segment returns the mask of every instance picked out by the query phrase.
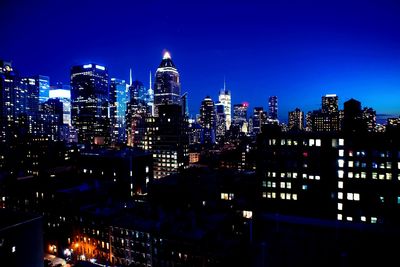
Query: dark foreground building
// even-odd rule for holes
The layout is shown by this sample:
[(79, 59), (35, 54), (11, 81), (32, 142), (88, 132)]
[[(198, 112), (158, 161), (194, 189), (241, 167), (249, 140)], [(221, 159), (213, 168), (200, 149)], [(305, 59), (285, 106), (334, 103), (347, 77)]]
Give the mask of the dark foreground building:
[(32, 215), (24, 213), (15, 212), (4, 209), (0, 209), (0, 266), (21, 267), (26, 266), (39, 267), (43, 267), (43, 239), (42, 220), (41, 216)]

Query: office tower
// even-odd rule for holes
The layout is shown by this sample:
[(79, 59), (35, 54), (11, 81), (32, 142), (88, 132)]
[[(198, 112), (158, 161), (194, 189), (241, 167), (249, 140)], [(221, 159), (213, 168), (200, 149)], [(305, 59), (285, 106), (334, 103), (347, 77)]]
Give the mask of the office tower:
[(290, 131), (299, 131), (303, 130), (304, 122), (304, 115), (302, 111), (298, 108), (297, 108), (293, 111), (289, 112), (288, 119), (288, 126)]
[(119, 143), (125, 143), (126, 137), (126, 113), (128, 98), (127, 86), (124, 80), (113, 78), (111, 78), (110, 85), (110, 111), (112, 130), (112, 142)]
[(256, 135), (260, 133), (261, 131), (261, 127), (266, 121), (266, 114), (264, 111), (263, 107), (256, 107), (253, 109), (252, 124), (252, 130), (251, 132)]
[(39, 113), (36, 118), (36, 121), (34, 127), (34, 134), (40, 136), (46, 137), (50, 140), (54, 141), (62, 139), (61, 134), (61, 129), (63, 125), (64, 109), (63, 103), (60, 99), (54, 98), (49, 98), (48, 100), (40, 104)]
[(25, 113), (25, 94), (26, 92), (20, 83), (20, 79), (17, 73), (13, 68), (11, 62), (0, 60), (0, 141), (5, 142), (13, 135), (12, 130), (18, 122), (18, 118), (21, 114)]
[(226, 131), (226, 123), (225, 106), (220, 102), (219, 102), (215, 104), (216, 116), (216, 141), (219, 143), (224, 139)]
[(183, 115), (187, 117), (189, 116), (188, 105), (188, 94), (186, 91), (181, 97), (181, 102)]
[(334, 94), (329, 94), (322, 97), (322, 106), (321, 110), (314, 111), (310, 114), (311, 124), (312, 131), (325, 132), (337, 132), (341, 131), (342, 127), (342, 121), (344, 113), (338, 109), (338, 97)]
[(154, 99), (155, 115), (158, 116), (158, 106), (162, 104), (176, 104), (180, 105), (181, 99), (180, 90), (181, 92), (180, 85), (179, 74), (171, 58), (170, 54), (167, 50), (163, 56), (163, 58), (156, 72), (155, 78), (154, 91)]
[(39, 107), (39, 88), (36, 83), (36, 80), (33, 78), (21, 78), (21, 85), (22, 87), (25, 91), (25, 111), (29, 116), (33, 116), (38, 113)]
[(49, 96), (50, 86), (50, 79), (48, 76), (38, 75), (34, 77), (37, 88), (38, 86), (39, 92), (39, 103), (43, 103), (48, 100)]
[(132, 83), (129, 87), (129, 99), (134, 99), (140, 102), (147, 103), (146, 99), (147, 91), (144, 85), (141, 81), (136, 80), (132, 82)]
[(239, 104), (235, 104), (234, 107), (234, 111), (232, 125), (240, 132), (247, 132), (247, 115), (248, 103), (244, 102), (246, 103)]
[(376, 111), (372, 108), (364, 107), (362, 111), (362, 115), (365, 122), (367, 126), (368, 131), (370, 132), (374, 132), (377, 124), (376, 121)]
[(224, 88), (220, 90), (218, 99), (220, 103), (224, 105), (224, 109), (226, 124), (226, 130), (229, 130), (232, 122), (231, 111), (231, 93), (230, 91), (226, 89), (226, 85), (224, 80)]
[(153, 124), (149, 124), (150, 128), (156, 128), (153, 132), (153, 136), (150, 142), (152, 142), (152, 151), (154, 159), (154, 177), (158, 179), (168, 175), (176, 173), (182, 169), (187, 168), (189, 162), (188, 145), (189, 141), (188, 132), (188, 124), (187, 117), (182, 114), (182, 109), (181, 105), (175, 104), (160, 104), (158, 107), (159, 114), (157, 118), (152, 118), (156, 122)]
[(72, 108), (71, 112), (72, 118), (72, 124), (78, 131), (78, 142), (85, 143), (98, 144), (100, 145), (109, 143), (110, 139), (109, 126), (109, 117), (108, 113), (109, 107), (109, 88), (108, 73), (107, 69), (103, 66), (95, 64), (88, 64), (84, 65), (79, 65), (71, 67), (71, 92)]
[(276, 121), (278, 120), (278, 100), (277, 96), (270, 96), (269, 99), (268, 103), (269, 111), (268, 116), (269, 120)]
[(49, 99), (59, 99), (63, 104), (63, 124), (70, 126), (71, 126), (71, 91), (70, 86), (63, 85), (59, 83), (55, 86), (51, 86), (50, 88), (49, 95)]
[(337, 112), (339, 111), (338, 106), (338, 96), (335, 94), (328, 94), (324, 96), (322, 96), (322, 112), (325, 113), (332, 113)]
[(206, 96), (202, 102), (201, 104), (200, 111), (200, 124), (202, 128), (202, 143), (205, 144), (211, 144), (215, 143), (216, 118), (215, 113), (215, 107), (214, 103), (210, 97)]

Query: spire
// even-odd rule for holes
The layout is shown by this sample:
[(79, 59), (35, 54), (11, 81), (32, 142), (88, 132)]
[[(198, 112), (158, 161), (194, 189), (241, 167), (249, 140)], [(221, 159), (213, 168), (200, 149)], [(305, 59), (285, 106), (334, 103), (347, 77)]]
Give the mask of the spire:
[(163, 55), (163, 59), (171, 59), (171, 56), (169, 52), (167, 51), (165, 51)]
[(226, 80), (224, 75), (224, 87), (223, 88), (225, 92), (226, 90)]
[(128, 84), (132, 85), (132, 68), (130, 68), (130, 83)]
[(153, 88), (152, 87), (152, 74), (150, 69), (149, 76), (149, 89)]

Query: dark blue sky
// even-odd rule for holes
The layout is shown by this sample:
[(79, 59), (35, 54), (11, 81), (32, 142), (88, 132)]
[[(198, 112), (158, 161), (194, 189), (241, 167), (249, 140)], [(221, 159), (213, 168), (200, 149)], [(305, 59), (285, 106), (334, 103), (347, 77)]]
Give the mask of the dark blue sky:
[(148, 84), (149, 70), (155, 71), (161, 59), (163, 49), (168, 49), (181, 75), (182, 92), (188, 91), (190, 112), (197, 113), (202, 99), (208, 94), (216, 101), (218, 91), (223, 85), (224, 75), (234, 103), (248, 101), (251, 107), (266, 106), (269, 95), (277, 95), (279, 99), (279, 118), (286, 122), (288, 111), (298, 107), (305, 111), (319, 109), (322, 95), (335, 92), (339, 97), (341, 104), (352, 97), (361, 101), (362, 105), (375, 108), (377, 113), (398, 115), (400, 111), (400, 1), (352, 1), (330, 0), (278, 1), (208, 1), (156, 1), (152, 0), (134, 1), (88, 1), (82, 0), (14, 1), (0, 0), (1, 35), (0, 58), (13, 60), (14, 65), (23, 75), (40, 74), (49, 75), (52, 81), (69, 82), (69, 70), (72, 65), (92, 61), (108, 66), (111, 77), (128, 79), (129, 68), (133, 67), (134, 77)]

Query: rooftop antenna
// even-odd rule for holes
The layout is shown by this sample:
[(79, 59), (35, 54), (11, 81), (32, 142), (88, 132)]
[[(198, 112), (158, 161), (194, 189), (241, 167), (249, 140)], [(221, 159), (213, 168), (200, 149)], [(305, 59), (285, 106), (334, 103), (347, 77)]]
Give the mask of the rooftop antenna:
[(130, 68), (130, 85), (132, 85), (132, 68)]

